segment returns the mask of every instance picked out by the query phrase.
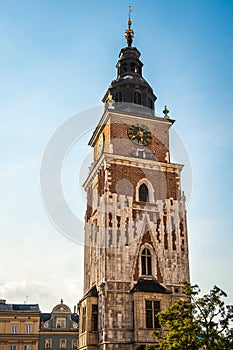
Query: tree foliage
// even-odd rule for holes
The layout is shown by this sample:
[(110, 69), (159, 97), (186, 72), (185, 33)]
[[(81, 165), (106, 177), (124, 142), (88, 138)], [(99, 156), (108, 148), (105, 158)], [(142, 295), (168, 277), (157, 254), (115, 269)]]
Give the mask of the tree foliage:
[(175, 301), (168, 309), (161, 311), (158, 315), (159, 321), (162, 327), (161, 329), (153, 332), (158, 342), (158, 346), (148, 345), (145, 349), (176, 350), (196, 350), (200, 349), (213, 350), (224, 350), (233, 349), (233, 305), (225, 305), (224, 299), (227, 295), (225, 292), (215, 285), (210, 292), (201, 297), (197, 297), (200, 292), (198, 285), (192, 286), (188, 283), (183, 283), (183, 291), (184, 297)]

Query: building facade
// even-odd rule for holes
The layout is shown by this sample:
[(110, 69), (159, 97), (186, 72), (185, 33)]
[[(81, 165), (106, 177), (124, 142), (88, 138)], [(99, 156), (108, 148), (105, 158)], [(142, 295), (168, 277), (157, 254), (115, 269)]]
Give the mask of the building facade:
[(154, 108), (156, 97), (148, 82), (143, 78), (142, 71), (143, 64), (140, 59), (140, 52), (132, 45), (134, 34), (129, 17), (128, 26), (125, 35), (128, 45), (120, 51), (117, 66), (117, 77), (111, 83), (103, 99), (105, 110), (89, 142), (94, 151), (94, 162), (84, 186), (87, 193), (87, 205), (85, 221), (84, 282), (84, 295), (79, 303), (80, 317), (79, 348), (83, 350), (106, 349), (122, 349), (127, 350), (144, 349), (147, 343), (154, 343), (155, 339), (152, 335), (152, 330), (160, 327), (156, 314), (170, 305), (173, 300), (182, 296), (181, 281), (189, 281), (189, 266), (185, 198), (181, 190), (180, 176), (183, 165), (170, 162), (169, 131), (174, 122), (168, 115), (169, 111), (165, 108), (163, 117), (155, 115)]
[(5, 300), (1, 299), (0, 302), (0, 350), (38, 350), (39, 334), (40, 315), (39, 304), (7, 304)]
[(72, 313), (69, 307), (63, 303), (63, 300), (60, 301), (62, 302), (54, 307), (51, 313), (41, 313), (41, 321), (39, 335), (39, 350), (51, 350), (64, 349), (69, 350), (78, 348), (78, 316), (76, 312)]

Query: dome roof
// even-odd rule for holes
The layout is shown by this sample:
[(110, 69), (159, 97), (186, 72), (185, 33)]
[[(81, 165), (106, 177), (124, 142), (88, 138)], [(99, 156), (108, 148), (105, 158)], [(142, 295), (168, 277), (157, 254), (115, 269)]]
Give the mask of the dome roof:
[(63, 303), (63, 299), (61, 299), (61, 303), (56, 305), (53, 309), (52, 312), (53, 313), (67, 313), (71, 314), (71, 310), (70, 309), (67, 305)]

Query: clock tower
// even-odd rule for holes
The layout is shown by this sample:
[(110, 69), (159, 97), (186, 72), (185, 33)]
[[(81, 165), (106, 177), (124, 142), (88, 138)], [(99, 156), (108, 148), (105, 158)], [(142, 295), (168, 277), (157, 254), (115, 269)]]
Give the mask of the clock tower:
[(116, 349), (129, 350), (144, 349), (147, 343), (155, 343), (156, 339), (152, 335), (152, 330), (160, 327), (156, 314), (170, 305), (174, 299), (181, 297), (181, 281), (189, 281), (189, 266), (185, 198), (181, 191), (180, 174), (183, 166), (170, 162), (169, 131), (175, 121), (168, 116), (169, 112), (165, 106), (163, 118), (155, 115), (154, 108), (156, 97), (152, 89), (142, 75), (143, 64), (140, 59), (140, 53), (132, 44), (134, 35), (130, 17), (125, 35), (128, 45), (120, 51), (116, 79), (112, 81), (103, 99), (105, 110), (89, 142), (94, 150), (94, 161), (88, 177), (84, 184), (87, 195), (87, 206), (85, 220), (84, 295), (79, 304), (80, 315), (79, 348), (85, 350), (103, 349), (107, 350)]

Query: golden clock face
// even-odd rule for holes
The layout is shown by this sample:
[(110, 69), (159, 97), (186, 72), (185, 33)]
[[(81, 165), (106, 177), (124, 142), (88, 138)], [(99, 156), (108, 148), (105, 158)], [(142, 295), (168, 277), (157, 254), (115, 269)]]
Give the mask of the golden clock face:
[(138, 124), (131, 125), (128, 129), (128, 137), (135, 143), (139, 145), (147, 145), (151, 143), (152, 139), (152, 135), (150, 131), (146, 125), (136, 123)]
[(104, 147), (104, 135), (103, 133), (101, 134), (100, 135), (97, 142), (97, 157), (99, 158), (101, 155), (103, 151)]

